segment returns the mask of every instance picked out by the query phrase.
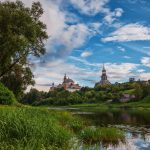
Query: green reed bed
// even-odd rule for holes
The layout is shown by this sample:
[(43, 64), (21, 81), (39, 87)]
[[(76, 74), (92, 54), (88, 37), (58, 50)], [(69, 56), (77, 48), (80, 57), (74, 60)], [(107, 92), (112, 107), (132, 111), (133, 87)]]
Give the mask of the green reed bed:
[(99, 145), (103, 144), (101, 145), (106, 145), (110, 144), (115, 146), (119, 144), (119, 142), (120, 142), (124, 143), (125, 141), (125, 137), (124, 132), (119, 129), (115, 128), (109, 128), (101, 127), (97, 128), (93, 127), (88, 127), (83, 130), (82, 131), (80, 135), (80, 138), (84, 144), (89, 145), (99, 144)]

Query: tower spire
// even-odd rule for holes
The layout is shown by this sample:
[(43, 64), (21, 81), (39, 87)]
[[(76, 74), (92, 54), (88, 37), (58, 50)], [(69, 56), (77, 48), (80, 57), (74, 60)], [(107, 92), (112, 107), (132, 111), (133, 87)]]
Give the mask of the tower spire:
[(66, 79), (67, 79), (66, 74), (65, 72), (64, 79), (64, 83)]
[(105, 66), (103, 62), (103, 67), (102, 71), (105, 71), (105, 69), (106, 71)]

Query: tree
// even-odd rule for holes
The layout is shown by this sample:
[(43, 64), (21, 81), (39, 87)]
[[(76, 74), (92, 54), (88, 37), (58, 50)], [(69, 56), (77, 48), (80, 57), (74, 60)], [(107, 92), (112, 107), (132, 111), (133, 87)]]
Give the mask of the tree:
[(27, 104), (31, 104), (35, 102), (36, 101), (40, 101), (42, 97), (41, 94), (41, 92), (36, 89), (32, 88), (31, 88), (29, 92), (25, 94), (22, 100), (20, 101), (23, 103)]
[(135, 91), (135, 96), (137, 100), (140, 100), (143, 96), (143, 91), (140, 85), (141, 84), (136, 83), (135, 85), (135, 89), (134, 93)]
[(7, 88), (1, 83), (0, 84), (0, 104), (7, 104), (5, 105), (15, 104), (16, 103), (16, 99), (12, 91), (11, 91)]
[[(0, 2), (0, 80), (4, 82), (5, 86), (9, 84), (9, 88), (14, 90), (14, 93), (18, 92), (16, 91), (11, 86), (16, 83), (18, 72), (20, 73), (19, 78), (21, 86), (19, 87), (25, 87), (20, 89), (20, 91), (26, 88), (28, 85), (33, 83), (31, 79), (32, 79), (32, 73), (30, 69), (30, 66), (28, 58), (32, 56), (34, 56), (38, 57), (44, 54), (45, 52), (45, 42), (48, 37), (46, 31), (46, 25), (41, 22), (40, 19), (41, 15), (43, 14), (43, 10), (40, 3), (39, 2), (35, 2), (33, 3), (31, 8), (25, 7), (23, 3), (20, 1), (12, 2), (7, 2)], [(27, 79), (25, 83), (24, 77), (28, 74), (31, 82), (30, 83)], [(6, 81), (10, 78), (11, 78), (11, 85)], [(12, 80), (15, 76), (16, 80)], [(18, 68), (20, 69), (15, 69)]]
[(1, 80), (2, 83), (10, 89), (10, 90), (14, 92), (15, 95), (19, 100), (23, 94), (23, 92), (26, 88), (27, 86), (31, 84), (34, 85), (34, 80), (32, 79), (33, 77), (32, 73), (29, 67), (23, 67), (17, 64), (18, 65), (15, 65), (12, 69), (12, 71), (7, 73), (8, 74), (4, 76)]

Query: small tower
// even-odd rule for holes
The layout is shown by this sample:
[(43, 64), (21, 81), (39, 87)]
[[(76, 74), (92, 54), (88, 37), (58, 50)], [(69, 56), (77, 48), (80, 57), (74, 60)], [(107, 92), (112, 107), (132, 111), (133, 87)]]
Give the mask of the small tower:
[(104, 65), (103, 63), (102, 75), (101, 76), (101, 80), (104, 80), (102, 81), (107, 80), (106, 70)]
[(98, 82), (94, 85), (96, 86), (101, 85), (101, 86), (105, 85), (109, 85), (112, 84), (108, 81), (106, 71), (104, 64), (103, 63), (102, 73), (100, 82)]
[(65, 73), (64, 78), (64, 82), (63, 80), (64, 84), (67, 78), (66, 73)]

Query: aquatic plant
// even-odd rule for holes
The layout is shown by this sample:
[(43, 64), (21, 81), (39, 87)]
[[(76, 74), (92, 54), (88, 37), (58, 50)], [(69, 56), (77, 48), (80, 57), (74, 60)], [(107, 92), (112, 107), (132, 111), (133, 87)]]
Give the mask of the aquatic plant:
[(114, 145), (114, 146), (119, 144), (119, 142), (125, 142), (125, 137), (124, 132), (119, 129), (110, 127), (111, 128), (102, 127), (98, 128), (94, 127), (88, 127), (84, 129), (81, 133), (79, 138), (81, 139), (84, 144), (89, 145), (97, 144), (102, 145), (100, 144), (105, 145), (110, 144)]

